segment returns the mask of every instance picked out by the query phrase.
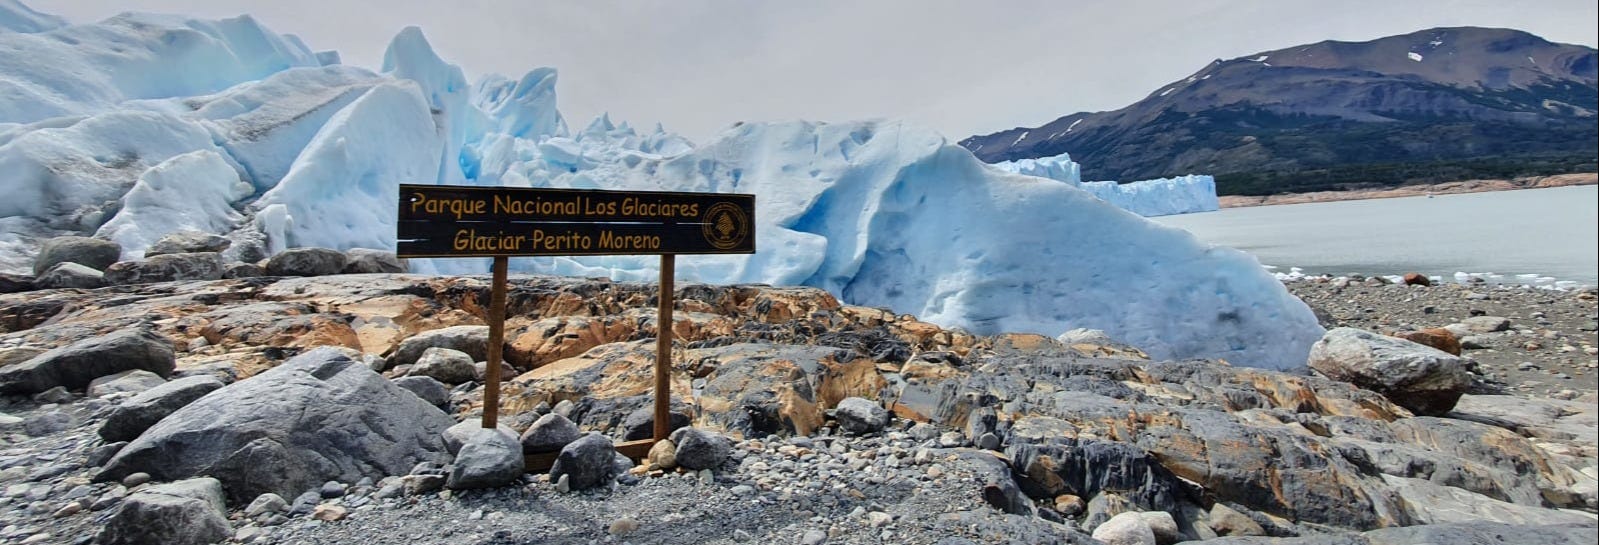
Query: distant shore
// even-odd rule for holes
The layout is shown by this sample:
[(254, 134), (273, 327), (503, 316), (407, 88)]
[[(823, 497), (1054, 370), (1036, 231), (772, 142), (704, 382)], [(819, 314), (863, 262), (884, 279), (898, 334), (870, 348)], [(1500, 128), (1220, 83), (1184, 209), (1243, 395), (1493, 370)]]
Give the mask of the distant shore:
[(1264, 196), (1220, 196), (1219, 203), (1221, 208), (1229, 208), (1322, 202), (1409, 197), (1428, 195), (1470, 193), (1599, 184), (1599, 173), (1577, 173), (1546, 176), (1526, 177), (1507, 180), (1471, 180), (1378, 189), (1292, 193)]

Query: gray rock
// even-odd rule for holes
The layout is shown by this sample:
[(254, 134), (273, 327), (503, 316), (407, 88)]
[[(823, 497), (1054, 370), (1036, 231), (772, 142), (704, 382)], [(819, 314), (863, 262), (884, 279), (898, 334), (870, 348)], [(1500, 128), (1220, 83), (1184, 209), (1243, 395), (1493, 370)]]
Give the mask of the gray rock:
[(229, 279), (251, 278), (256, 277), (265, 276), (266, 272), (264, 268), (253, 263), (234, 263), (228, 265), (224, 270), (222, 278)]
[(106, 443), (91, 450), (86, 459), (85, 466), (91, 468), (97, 468), (102, 466), (108, 461), (128, 443), (124, 441)]
[(1157, 545), (1170, 545), (1186, 540), (1175, 518), (1171, 514), (1164, 511), (1137, 512), (1137, 514), (1151, 530), (1154, 534)]
[(184, 230), (166, 234), (145, 250), (144, 255), (147, 259), (159, 255), (193, 253), (218, 253), (227, 249), (232, 245), (232, 241), (227, 238), (213, 234), (190, 230)]
[(558, 452), (566, 446), (580, 438), (582, 434), (575, 424), (563, 416), (551, 413), (543, 416), (537, 420), (522, 434), (520, 441), (523, 451), (528, 454)]
[(159, 282), (216, 280), (222, 278), (225, 270), (224, 262), (220, 254), (212, 252), (198, 253), (164, 254), (148, 258), (144, 261), (119, 262), (105, 269), (104, 280), (108, 285), (122, 285)]
[(121, 259), (121, 246), (114, 242), (80, 236), (63, 236), (50, 239), (43, 244), (35, 260), (33, 272), (37, 276), (42, 276), (44, 272), (61, 263), (75, 263), (94, 270), (102, 270)]
[(466, 353), (473, 361), (486, 360), (489, 328), (485, 326), (454, 326), (419, 333), (401, 341), (387, 358), (387, 367), (392, 368), (396, 366), (414, 364), (428, 348), (446, 348)]
[(1489, 333), (1505, 331), (1510, 328), (1510, 322), (1507, 318), (1494, 316), (1476, 316), (1461, 321), (1468, 331), (1475, 333)]
[(572, 490), (581, 490), (606, 485), (616, 478), (617, 472), (614, 460), (617, 454), (611, 441), (603, 435), (590, 432), (562, 449), (550, 471), (551, 480), (567, 477), (568, 486)]
[(87, 397), (96, 398), (121, 393), (136, 394), (166, 383), (164, 378), (154, 373), (140, 369), (136, 369), (94, 379), (89, 384), (86, 391)]
[[(628, 414), (623, 420), (624, 440), (630, 441), (653, 438), (654, 434), (654, 411), (652, 405), (646, 404)], [(675, 403), (670, 407), (669, 414), (668, 434), (676, 430), (690, 425), (692, 418), (687, 407), (680, 404)]]
[(1392, 491), (1402, 500), (1414, 522), (1420, 524), (1491, 522), (1524, 525), (1593, 524), (1594, 518), (1585, 513), (1510, 503), (1451, 486), (1446, 486), (1419, 479), (1382, 475)]
[(76, 263), (68, 262), (55, 265), (37, 276), (34, 282), (36, 286), (42, 289), (94, 289), (103, 287), (107, 285), (104, 275), (101, 271)]
[(241, 504), (267, 492), (289, 495), (314, 488), (329, 480), (355, 482), (366, 476), (401, 474), (422, 461), (442, 461), (447, 458), (440, 434), (454, 422), (448, 415), (397, 386), (336, 348), (317, 348), (250, 379), (219, 389), (167, 416), (125, 447), (95, 478), (110, 481), (140, 470), (164, 479), (210, 474), (221, 479), (230, 500)]
[(442, 408), (447, 407), (449, 400), (449, 393), (448, 388), (437, 380), (426, 376), (407, 376), (394, 379), (394, 384), (412, 393), (432, 405)]
[(841, 429), (847, 432), (858, 434), (864, 434), (882, 430), (889, 423), (889, 413), (876, 402), (858, 397), (849, 397), (839, 402), (835, 411), (835, 417)]
[(991, 407), (980, 407), (972, 409), (967, 420), (966, 437), (975, 444), (982, 435), (996, 432), (998, 424), (997, 412)]
[(126, 497), (97, 537), (97, 542), (106, 545), (146, 545), (156, 543), (167, 545), (197, 545), (215, 543), (226, 539), (232, 535), (221, 501), (220, 484), (214, 479), (202, 478), (151, 487)]
[(472, 489), (504, 486), (518, 482), (524, 471), (524, 461), (521, 443), (512, 431), (502, 428), (491, 430), (480, 428), (468, 437), (454, 459), (446, 484), (449, 489)]
[[(483, 429), (481, 421), (474, 418), (453, 425), (443, 431), (441, 438), (448, 452), (452, 455), (456, 455), (469, 439)], [(511, 428), (507, 427), (504, 423), (500, 423), (497, 428), (502, 431), (513, 435), (517, 433)], [(417, 470), (413, 469), (412, 473), (417, 474)], [(441, 470), (439, 474), (444, 474)]]
[(717, 469), (730, 457), (732, 450), (732, 444), (727, 438), (713, 432), (696, 428), (686, 427), (677, 430), (671, 434), (670, 439), (675, 446), (675, 461), (678, 466), (692, 470)]
[(0, 273), (0, 294), (15, 293), (31, 291), (39, 289), (35, 282), (34, 277), (23, 275), (17, 275)]
[(1113, 517), (1093, 530), (1092, 537), (1103, 542), (1107, 545), (1157, 545), (1156, 537), (1153, 531), (1138, 512), (1124, 512)]
[(0, 433), (25, 433), (24, 428), (25, 419), (12, 415), (4, 413), (0, 413)]
[(321, 276), (339, 274), (346, 265), (345, 253), (325, 248), (291, 248), (271, 257), (266, 266), (267, 274), (273, 276)]
[(1486, 340), (1483, 336), (1477, 335), (1469, 335), (1459, 338), (1461, 349), (1476, 350), (1489, 348)]
[(407, 273), (407, 267), (391, 252), (361, 248), (354, 248), (346, 251), (346, 264), (342, 272), (346, 274), (394, 273)]
[(46, 404), (50, 403), (61, 404), (69, 403), (75, 400), (75, 396), (63, 386), (57, 386), (34, 395), (33, 399), (42, 404)]
[(207, 375), (198, 375), (174, 380), (144, 391), (124, 401), (111, 411), (98, 431), (101, 438), (108, 442), (131, 441), (164, 418), (205, 395), (224, 387), (223, 383), (215, 377)]
[(424, 351), (408, 372), (408, 376), (426, 376), (447, 384), (459, 384), (473, 381), (476, 377), (472, 357), (466, 353), (449, 348), (433, 347)]
[(1101, 492), (1093, 497), (1087, 504), (1082, 526), (1086, 530), (1091, 531), (1115, 517), (1132, 511), (1133, 505), (1123, 495), (1113, 492)]
[(320, 497), (324, 499), (330, 499), (344, 496), (347, 492), (347, 488), (344, 484), (337, 481), (328, 481), (321, 486), (319, 490)]
[(1440, 415), (1448, 412), (1471, 384), (1471, 378), (1461, 358), (1439, 350), (1402, 339), (1384, 336), (1352, 328), (1334, 328), (1312, 346), (1307, 365), (1328, 377), (1380, 393), (1395, 403), (1421, 415)]
[(150, 371), (161, 376), (170, 376), (175, 366), (175, 356), (170, 342), (158, 333), (144, 329), (126, 329), (102, 336), (90, 338), (48, 351), (23, 362), (0, 369), (0, 393), (34, 393), (58, 386), (74, 389), (84, 388), (95, 378), (135, 369)]
[(1266, 536), (1266, 530), (1257, 522), (1243, 513), (1219, 502), (1211, 507), (1208, 518), (1208, 525), (1221, 536)]
[(24, 419), (23, 424), (24, 432), (30, 436), (39, 437), (60, 432), (72, 427), (76, 420), (68, 413), (59, 409), (40, 409)]
[(271, 493), (264, 493), (251, 502), (245, 510), (245, 515), (250, 518), (254, 518), (264, 514), (280, 513), (286, 511), (290, 505), (279, 495)]
[(1373, 530), (1361, 535), (1369, 545), (1500, 545), (1505, 544), (1526, 545), (1558, 545), (1595, 543), (1599, 536), (1599, 528), (1593, 527), (1591, 521), (1582, 527), (1566, 526), (1537, 526), (1479, 523), (1427, 525)]

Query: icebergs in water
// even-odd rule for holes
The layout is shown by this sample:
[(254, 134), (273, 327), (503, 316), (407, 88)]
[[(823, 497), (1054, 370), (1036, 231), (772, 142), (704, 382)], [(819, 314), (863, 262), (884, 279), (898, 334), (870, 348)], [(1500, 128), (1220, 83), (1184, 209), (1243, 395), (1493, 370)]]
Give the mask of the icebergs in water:
[(1061, 181), (1089, 192), (1107, 202), (1146, 217), (1219, 210), (1219, 202), (1213, 177), (1206, 175), (1189, 175), (1125, 183), (1110, 181), (1082, 182), (1079, 165), (1071, 160), (1069, 154), (1063, 153), (1057, 156), (995, 163), (990, 166), (1009, 172)]

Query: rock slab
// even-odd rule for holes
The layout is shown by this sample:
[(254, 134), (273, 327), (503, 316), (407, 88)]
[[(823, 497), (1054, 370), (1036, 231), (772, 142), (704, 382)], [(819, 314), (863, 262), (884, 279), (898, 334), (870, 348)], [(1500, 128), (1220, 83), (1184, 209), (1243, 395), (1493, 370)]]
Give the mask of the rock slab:
[(243, 504), (268, 491), (288, 498), (332, 480), (348, 482), (406, 473), (420, 461), (442, 462), (448, 458), (440, 434), (454, 423), (447, 414), (372, 371), (369, 366), (334, 348), (317, 348), (250, 379), (227, 386), (183, 407), (160, 421), (118, 453), (95, 478), (103, 482), (143, 471), (159, 479), (175, 479), (207, 474), (219, 478), (231, 502)]
[(179, 409), (211, 392), (223, 388), (224, 384), (213, 375), (196, 375), (171, 381), (136, 394), (113, 409), (97, 433), (107, 442), (131, 441), (158, 422)]
[(153, 487), (133, 494), (124, 499), (116, 513), (112, 515), (97, 538), (97, 542), (106, 545), (145, 545), (157, 543), (168, 545), (199, 545), (219, 542), (233, 536), (225, 516), (220, 482), (211, 478), (198, 478)]
[(146, 370), (163, 377), (170, 376), (175, 368), (175, 355), (171, 342), (159, 334), (146, 329), (128, 329), (80, 341), (45, 352), (23, 362), (0, 369), (0, 393), (37, 393), (59, 386), (74, 390), (84, 388), (96, 378), (132, 370)]

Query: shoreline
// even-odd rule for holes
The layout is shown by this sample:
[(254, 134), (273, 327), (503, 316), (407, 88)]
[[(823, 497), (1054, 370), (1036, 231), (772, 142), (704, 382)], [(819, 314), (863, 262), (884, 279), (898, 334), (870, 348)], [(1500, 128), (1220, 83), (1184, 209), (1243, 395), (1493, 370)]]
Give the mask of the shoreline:
[(1247, 196), (1231, 195), (1218, 197), (1220, 209), (1310, 203), (1410, 197), (1431, 195), (1472, 193), (1589, 185), (1599, 185), (1599, 173), (1576, 173), (1545, 176), (1524, 177), (1505, 180), (1468, 180), (1389, 188), (1278, 194), (1266, 196)]

